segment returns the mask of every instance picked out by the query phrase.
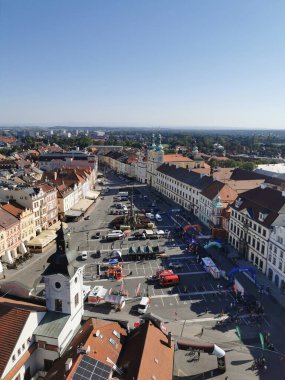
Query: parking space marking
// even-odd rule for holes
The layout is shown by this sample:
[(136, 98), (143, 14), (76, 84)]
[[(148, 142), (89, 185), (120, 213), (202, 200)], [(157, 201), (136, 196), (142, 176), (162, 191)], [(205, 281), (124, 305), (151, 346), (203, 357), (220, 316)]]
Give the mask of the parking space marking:
[(175, 296), (175, 297), (174, 297), (177, 303), (178, 305), (179, 303), (177, 298), (179, 297)]
[(162, 297), (161, 300), (164, 308), (164, 303)]

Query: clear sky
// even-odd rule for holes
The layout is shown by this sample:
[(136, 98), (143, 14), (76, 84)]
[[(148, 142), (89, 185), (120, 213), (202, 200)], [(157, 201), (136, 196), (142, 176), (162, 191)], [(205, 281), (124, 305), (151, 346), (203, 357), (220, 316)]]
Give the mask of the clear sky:
[(10, 124), (19, 125), (35, 124), (48, 125), (60, 124), (79, 125), (198, 126), (260, 128), (285, 128), (285, 0), (72, 0), (0, 0), (0, 125)]

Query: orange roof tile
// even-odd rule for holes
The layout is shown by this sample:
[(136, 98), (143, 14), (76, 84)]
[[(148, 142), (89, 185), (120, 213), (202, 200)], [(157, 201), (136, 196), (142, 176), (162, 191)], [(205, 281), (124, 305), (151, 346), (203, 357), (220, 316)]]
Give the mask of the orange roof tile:
[(15, 202), (11, 203), (9, 203), (2, 205), (2, 208), (14, 216), (18, 219), (20, 219), (21, 214), (25, 211), (25, 207), (24, 207), (20, 205)]
[(21, 333), (30, 314), (30, 311), (14, 307), (10, 305), (5, 304), (1, 304), (0, 311), (0, 376), (2, 375), (8, 362)]
[(164, 157), (164, 162), (193, 162), (193, 160), (188, 157), (186, 157), (180, 154), (165, 154)]

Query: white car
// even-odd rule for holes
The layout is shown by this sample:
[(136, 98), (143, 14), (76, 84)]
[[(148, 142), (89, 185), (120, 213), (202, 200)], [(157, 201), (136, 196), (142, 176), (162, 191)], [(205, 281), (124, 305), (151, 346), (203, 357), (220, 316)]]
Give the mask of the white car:
[(151, 220), (155, 219), (154, 218), (154, 214), (150, 213), (146, 213), (146, 217), (150, 219)]
[(170, 268), (177, 269), (181, 269), (183, 268), (183, 264), (178, 262), (170, 262), (168, 265), (169, 268), (172, 269)]
[(81, 260), (87, 260), (88, 258), (88, 252), (86, 251), (82, 251), (81, 256)]
[(161, 218), (160, 214), (156, 214), (155, 217), (156, 221), (161, 222), (162, 220), (162, 216)]
[(141, 314), (145, 314), (150, 305), (150, 301), (149, 297), (142, 297), (142, 298), (139, 305), (138, 306), (138, 313)]

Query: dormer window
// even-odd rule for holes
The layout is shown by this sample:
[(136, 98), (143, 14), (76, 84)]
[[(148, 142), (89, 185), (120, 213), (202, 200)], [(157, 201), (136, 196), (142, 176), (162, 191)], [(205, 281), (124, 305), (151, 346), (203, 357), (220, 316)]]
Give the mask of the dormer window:
[(264, 214), (261, 212), (259, 212), (259, 221), (264, 222), (265, 218), (266, 218), (266, 214)]
[(240, 198), (238, 198), (235, 203), (235, 207), (238, 208), (240, 207), (242, 203), (242, 199)]

